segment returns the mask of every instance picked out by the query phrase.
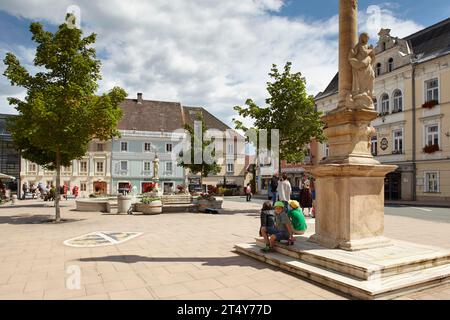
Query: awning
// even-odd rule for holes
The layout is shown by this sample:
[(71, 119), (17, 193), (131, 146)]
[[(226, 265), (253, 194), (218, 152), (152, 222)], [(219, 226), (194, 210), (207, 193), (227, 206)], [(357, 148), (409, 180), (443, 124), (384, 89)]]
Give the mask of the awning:
[(16, 180), (17, 179), (13, 176), (11, 176), (1, 173), (0, 173), (0, 179), (12, 180)]

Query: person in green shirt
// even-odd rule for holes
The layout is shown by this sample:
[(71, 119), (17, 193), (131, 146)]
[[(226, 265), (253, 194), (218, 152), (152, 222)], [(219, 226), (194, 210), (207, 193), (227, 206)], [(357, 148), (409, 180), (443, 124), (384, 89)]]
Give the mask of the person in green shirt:
[(306, 221), (301, 209), (298, 201), (294, 200), (290, 200), (289, 203), (290, 210), (288, 212), (288, 216), (292, 223), (293, 228), (294, 230), (294, 234), (304, 234), (307, 229), (307, 226)]

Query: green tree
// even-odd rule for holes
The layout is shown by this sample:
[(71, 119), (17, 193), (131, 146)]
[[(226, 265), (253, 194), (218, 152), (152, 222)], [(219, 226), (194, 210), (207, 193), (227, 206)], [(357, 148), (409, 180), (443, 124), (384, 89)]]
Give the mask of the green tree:
[[(126, 92), (117, 86), (107, 93), (99, 96), (94, 94), (98, 88), (97, 81), (101, 79), (100, 70), (100, 61), (96, 59), (96, 50), (92, 47), (96, 38), (95, 33), (83, 38), (81, 30), (63, 22), (54, 34), (44, 30), (40, 23), (32, 23), (30, 27), (32, 38), (37, 44), (34, 65), (40, 70), (33, 75), (23, 67), (14, 54), (8, 52), (4, 60), (6, 67), (4, 74), (10, 81), (11, 85), (25, 88), (27, 93), (25, 99), (9, 98), (9, 104), (14, 105), (19, 114), (7, 124), (16, 147), (24, 158), (43, 166), (47, 169), (56, 171), (55, 221), (60, 222), (59, 190), (61, 166), (69, 166), (72, 160), (81, 158), (86, 153), (89, 142), (94, 138), (106, 140), (119, 134), (116, 128), (122, 114), (118, 104), (126, 98)], [(73, 19), (73, 15), (67, 15), (66, 20)]]
[[(290, 162), (301, 162), (304, 158), (306, 149), (305, 147), (313, 138), (322, 143), (325, 139), (323, 132), (323, 123), (321, 120), (321, 113), (315, 110), (314, 97), (306, 93), (306, 81), (300, 72), (296, 73), (291, 73), (291, 62), (287, 62), (282, 73), (278, 69), (276, 65), (272, 65), (271, 71), (269, 75), (273, 80), (267, 83), (267, 90), (270, 96), (266, 100), (267, 106), (263, 107), (258, 106), (252, 99), (248, 99), (243, 106), (235, 106), (234, 108), (241, 117), (253, 119), (254, 129), (258, 132), (263, 129), (267, 130), (270, 137), (271, 130), (278, 129), (280, 138), (279, 146), (280, 152), (280, 158)], [(236, 128), (246, 131), (250, 128), (245, 127), (241, 121), (233, 119)], [(267, 143), (270, 149), (270, 138)], [(259, 146), (255, 146), (258, 150)]]
[[(177, 165), (189, 170), (192, 174), (200, 174), (200, 185), (203, 186), (203, 178), (212, 175), (218, 174), (221, 170), (221, 166), (217, 164), (216, 154), (214, 146), (214, 139), (205, 139), (205, 135), (207, 128), (203, 117), (200, 112), (197, 115), (197, 119), (201, 124), (201, 135), (195, 135), (193, 126), (186, 124), (184, 129), (189, 133), (191, 141), (190, 148), (186, 152), (190, 157), (189, 161), (186, 161), (182, 150), (180, 153)], [(211, 150), (211, 161), (207, 161), (204, 156), (206, 148), (207, 151)], [(195, 160), (201, 158), (201, 162)], [(196, 146), (201, 146), (198, 148), (194, 147)]]

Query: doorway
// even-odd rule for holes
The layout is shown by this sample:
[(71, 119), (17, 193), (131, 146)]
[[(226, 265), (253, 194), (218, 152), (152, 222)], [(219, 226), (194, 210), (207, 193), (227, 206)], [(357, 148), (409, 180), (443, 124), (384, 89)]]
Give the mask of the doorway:
[(385, 185), (385, 200), (400, 200), (401, 198), (401, 173), (397, 172), (393, 172), (386, 175), (385, 180), (384, 187)]
[(94, 193), (101, 195), (106, 195), (107, 193), (107, 183), (103, 181), (97, 181), (93, 183), (93, 187)]

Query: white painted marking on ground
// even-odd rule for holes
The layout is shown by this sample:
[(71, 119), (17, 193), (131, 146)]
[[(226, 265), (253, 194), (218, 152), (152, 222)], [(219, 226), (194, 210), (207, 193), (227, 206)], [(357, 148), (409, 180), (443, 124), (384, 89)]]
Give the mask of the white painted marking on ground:
[(424, 211), (428, 212), (432, 212), (432, 210), (430, 209), (421, 208), (417, 207), (409, 207), (411, 208)]

